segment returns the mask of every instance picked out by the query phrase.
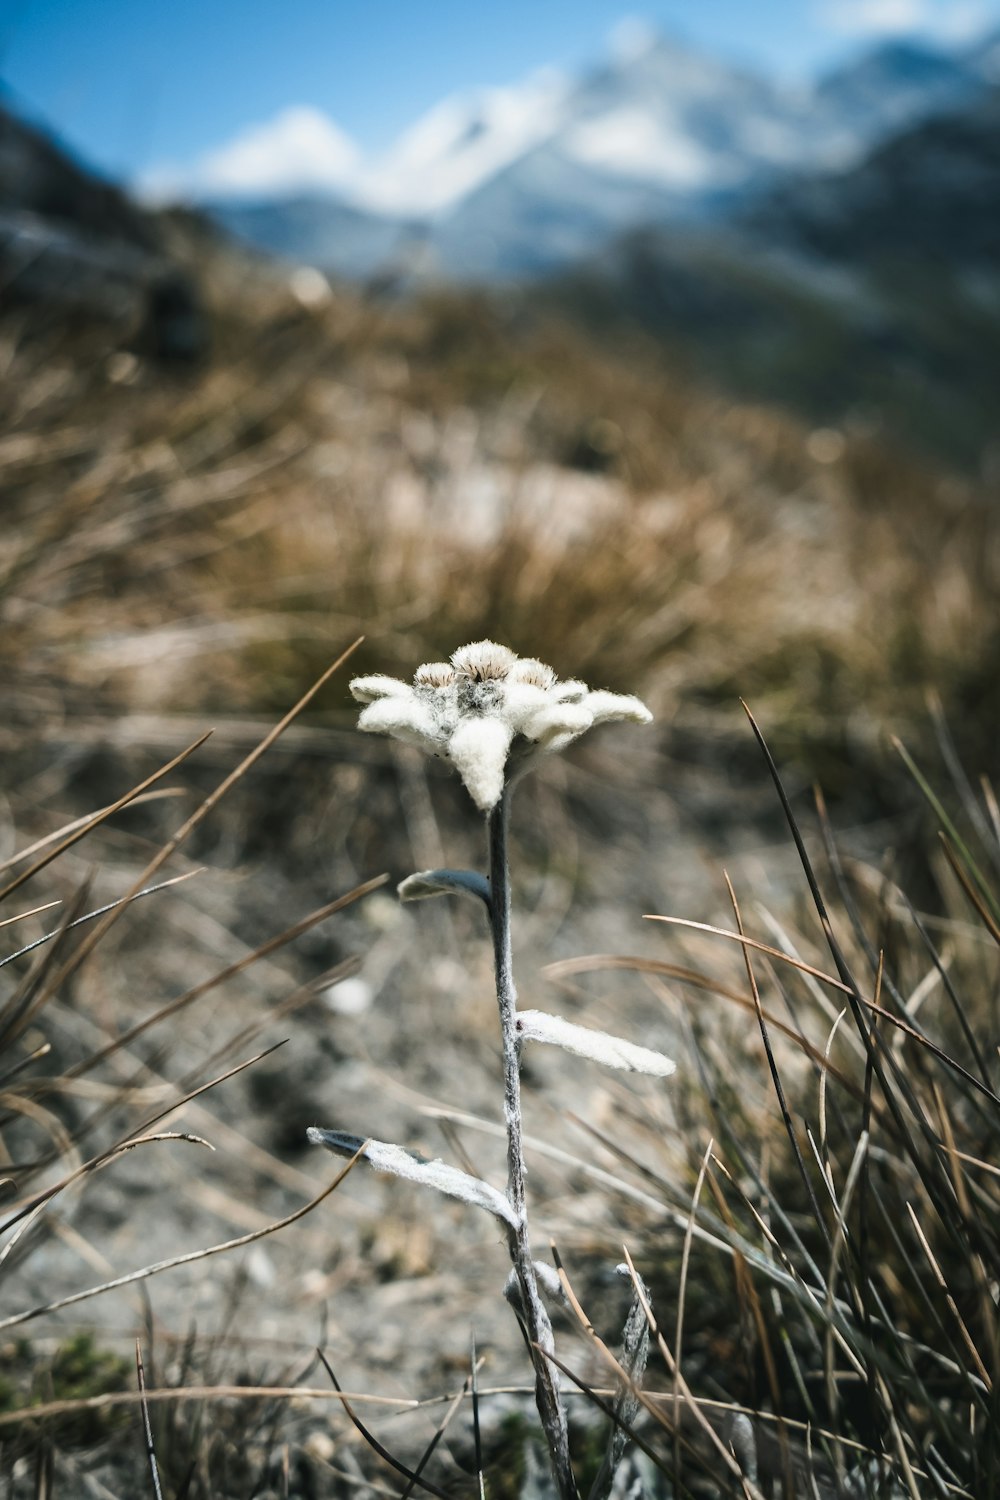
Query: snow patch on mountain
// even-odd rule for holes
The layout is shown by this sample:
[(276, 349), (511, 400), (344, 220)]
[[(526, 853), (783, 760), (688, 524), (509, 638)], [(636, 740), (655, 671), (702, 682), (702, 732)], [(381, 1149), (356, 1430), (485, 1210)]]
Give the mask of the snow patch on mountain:
[(317, 110), (298, 108), (244, 135), (194, 166), (188, 185), (234, 229), (260, 246), (295, 257), (323, 251), (323, 268), (349, 275), (382, 273), (388, 256), (395, 276), (417, 255), (421, 271), (469, 280), (525, 275), (594, 253), (604, 241), (643, 225), (716, 221), (736, 203), (788, 176), (849, 170), (895, 131), (975, 96), (996, 66), (997, 37), (984, 37), (977, 48), (946, 49), (907, 38), (870, 48), (810, 86), (793, 87), (733, 66), (640, 27), (618, 40), (605, 64), (575, 82), (549, 70), (508, 88), (492, 88), (446, 99), (421, 118), (382, 156), (364, 160), (335, 124)]
[(169, 163), (152, 170), (139, 184), (140, 197), (159, 202), (181, 199), (229, 198), (243, 196), (290, 196), (306, 192), (353, 193), (361, 170), (361, 154), (355, 143), (323, 111), (301, 104), (282, 111), (271, 121), (246, 128), (224, 145), (203, 155), (188, 169)]
[(355, 201), (362, 206), (388, 214), (430, 216), (440, 214), (518, 157), (552, 134), (561, 122), (569, 86), (563, 75), (547, 70), (516, 86), (490, 89), (442, 101), (410, 128), (384, 157), (372, 163), (360, 184)]
[(687, 189), (707, 186), (716, 177), (716, 165), (712, 156), (690, 137), (679, 122), (657, 119), (637, 106), (624, 106), (572, 127), (565, 133), (564, 143), (570, 158), (604, 172), (644, 178)]

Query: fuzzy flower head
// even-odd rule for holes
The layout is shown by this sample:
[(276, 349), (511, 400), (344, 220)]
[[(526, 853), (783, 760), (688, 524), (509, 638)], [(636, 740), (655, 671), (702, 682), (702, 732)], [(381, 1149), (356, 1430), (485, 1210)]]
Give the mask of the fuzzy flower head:
[(560, 750), (592, 726), (617, 719), (646, 724), (653, 717), (639, 698), (590, 689), (580, 681), (559, 681), (551, 667), (533, 658), (519, 658), (509, 648), (487, 640), (461, 647), (448, 662), (427, 663), (417, 668), (412, 685), (387, 676), (375, 675), (353, 679), (350, 685), (354, 697), (363, 705), (358, 727), (368, 732), (384, 733), (451, 760), (479, 809), (487, 813), (496, 806), (515, 760), (519, 768), (538, 753)]

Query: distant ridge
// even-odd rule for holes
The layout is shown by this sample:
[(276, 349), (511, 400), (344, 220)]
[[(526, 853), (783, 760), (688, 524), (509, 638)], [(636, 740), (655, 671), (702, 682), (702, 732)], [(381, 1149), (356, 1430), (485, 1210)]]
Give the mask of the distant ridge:
[(510, 89), (484, 91), (442, 101), (379, 160), (364, 164), (339, 193), (214, 199), (204, 206), (226, 229), (260, 248), (352, 279), (394, 273), (466, 282), (515, 280), (561, 269), (592, 254), (624, 233), (649, 226), (716, 222), (789, 177), (851, 168), (894, 134), (926, 119), (974, 100), (1000, 70), (1000, 33), (989, 33), (979, 45), (954, 52), (911, 40), (871, 48), (811, 85), (794, 88), (714, 59), (660, 35), (575, 81), (544, 74)]

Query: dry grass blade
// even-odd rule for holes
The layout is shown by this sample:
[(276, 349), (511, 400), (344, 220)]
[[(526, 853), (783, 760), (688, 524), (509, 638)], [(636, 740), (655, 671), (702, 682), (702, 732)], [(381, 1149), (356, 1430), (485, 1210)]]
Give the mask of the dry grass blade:
[(989, 819), (980, 806), (966, 773), (951, 733), (940, 695), (936, 689), (930, 689), (926, 695), (929, 710), (944, 763), (959, 795), (962, 806), (984, 849), (991, 859), (998, 875), (1000, 875), (1000, 842), (994, 847), (993, 829)]
[(334, 914), (385, 884), (389, 878), (386, 873), (368, 881), (323, 906), (200, 984), (171, 1001), (67, 1071), (66, 1077), (72, 1079), (80, 1077), (112, 1054), (127, 1047), (143, 1033), (186, 1008), (216, 987), (234, 977), (255, 963), (291, 942)]
[(986, 1060), (967, 1015), (966, 1010), (939, 952), (918, 912), (911, 902), (904, 896), (905, 909), (936, 971), (939, 975), (945, 992), (948, 997), (971, 1054), (975, 1061), (984, 1082), (989, 1084), (990, 1076)]
[[(355, 652), (364, 638), (359, 636), (321, 675), (279, 722), (198, 807), (152, 859), (114, 909), (103, 918), (75, 952), (48, 982), (45, 998), (55, 993), (68, 976), (77, 968), (102, 939), (132, 898), (162, 866), (176, 850), (205, 819), (220, 801), (266, 752), (311, 701), (333, 675)], [(192, 746), (183, 755), (191, 754)]]
[(45, 903), (13, 916), (0, 920), (0, 931), (4, 928), (48, 911), (61, 904), (59, 899)]
[[(652, 1395), (635, 1386), (613, 1353), (595, 1331), (576, 1295), (554, 1246), (552, 1246), (553, 1259), (568, 1302), (582, 1330), (621, 1384), (628, 1388), (639, 1403), (662, 1427), (669, 1425), (662, 1403), (657, 1404)], [(671, 1373), (679, 1384), (685, 1401), (697, 1422), (725, 1462), (729, 1473), (736, 1479), (739, 1475), (738, 1467), (705, 1417), (682, 1375), (675, 1369), (672, 1357), (658, 1328), (650, 1306), (642, 1290), (627, 1248), (622, 1249), (633, 1280), (634, 1294), (639, 1303)], [(613, 1405), (602, 1400), (576, 1375), (554, 1355), (548, 1355), (558, 1368), (591, 1397), (611, 1420), (615, 1420)], [(663, 1462), (647, 1444), (640, 1440), (633, 1428), (627, 1428), (628, 1435), (662, 1471)], [(680, 1430), (679, 1411), (675, 1408), (675, 1432)], [(704, 1466), (704, 1461), (694, 1448), (691, 1454)]]
[(285, 1042), (279, 1042), (188, 1092), (148, 1118), (126, 1137), (79, 1166), (72, 1172), (15, 1210), (0, 1228), (0, 1233), (5, 1233), (23, 1217), (48, 1203), (55, 1196), (80, 1178), (99, 1169), (124, 1152), (151, 1140), (178, 1138), (192, 1141), (208, 1146), (208, 1142), (190, 1134), (149, 1136), (152, 1126), (164, 1120), (189, 1103), (261, 1061), (282, 1047)]
[[(631, 1378), (628, 1372), (596, 1332), (576, 1294), (555, 1244), (550, 1244), (551, 1253), (565, 1297), (583, 1332), (616, 1377), (619, 1392), (624, 1389), (648, 1412), (656, 1415), (651, 1399)], [(662, 1460), (657, 1458), (650, 1447), (638, 1439), (632, 1424), (624, 1420), (617, 1410), (618, 1399), (609, 1404), (597, 1398), (596, 1393), (556, 1359), (557, 1366), (580, 1386), (595, 1402), (606, 1415), (662, 1469)], [(645, 1314), (651, 1331), (655, 1331), (655, 1326), (650, 1320), (647, 1300), (638, 1283), (627, 1250), (624, 1251), (630, 1272), (633, 1276), (634, 1296)]]
[(49, 968), (54, 964), (74, 921), (82, 914), (87, 903), (90, 882), (87, 878), (76, 892), (62, 916), (53, 940), (54, 946), (29, 969), (19, 985), (0, 1006), (0, 1051), (5, 1053), (12, 1043), (23, 1034), (31, 1019), (47, 1001), (44, 986)]
[[(568, 1167), (607, 1190), (622, 1196), (683, 1229), (687, 1222), (686, 1214), (674, 1211), (669, 1204), (616, 1175), (596, 1166), (592, 1161), (557, 1147), (544, 1138), (528, 1135), (525, 1140), (533, 1155), (538, 1155)], [(502, 1138), (503, 1128), (496, 1123), (465, 1112), (424, 1104), (421, 1112), (430, 1118), (449, 1120), (497, 1139)], [(638, 1171), (638, 1164), (622, 1152), (600, 1132), (570, 1113), (567, 1118), (585, 1132), (592, 1135), (607, 1149)], [(696, 1224), (693, 1235), (701, 1242), (728, 1256), (732, 1253), (732, 1246)]]
[[(740, 1309), (740, 1326), (753, 1328), (756, 1336), (756, 1350), (763, 1365), (773, 1406), (781, 1414), (782, 1401), (776, 1363), (763, 1307), (747, 1261), (741, 1254), (735, 1254), (732, 1261), (736, 1293)], [(727, 1443), (739, 1465), (744, 1486), (756, 1481), (757, 1462), (755, 1429), (741, 1422), (736, 1429), (725, 1434)], [(791, 1458), (786, 1427), (781, 1418), (778, 1424), (779, 1452), (776, 1468), (786, 1491), (792, 1491)], [(708, 1172), (708, 1182), (720, 1212), (730, 1229), (735, 1228), (723, 1195), (713, 1174)], [(712, 1159), (721, 1164), (714, 1152)]]
[[(808, 1445), (814, 1437), (830, 1442), (836, 1439), (859, 1460), (877, 1460), (878, 1454), (870, 1447), (859, 1441), (841, 1436), (828, 1429), (812, 1423), (783, 1418), (787, 1425), (802, 1435)], [(755, 1411), (748, 1407), (737, 1404), (704, 1399), (700, 1404), (707, 1410), (728, 1411), (748, 1416), (761, 1423), (775, 1424), (781, 1419), (773, 1413)], [(978, 1500), (969, 1491), (960, 1486), (943, 1480), (936, 1476), (934, 1480), (937, 1491), (953, 1495), (959, 1500)], [(925, 1470), (917, 1469), (913, 1471), (917, 1478), (931, 1481), (931, 1475)]]
[(1000, 802), (989, 778), (984, 775), (981, 779), (984, 800), (988, 809), (992, 838), (1000, 848)]
[(411, 1470), (388, 1451), (362, 1422), (352, 1408), (350, 1401), (339, 1385), (332, 1368), (322, 1350), (317, 1349), (317, 1353), (327, 1372), (345, 1412), (359, 1433), (372, 1450), (390, 1467), (408, 1480), (410, 1485), (416, 1485), (443, 1500), (449, 1500), (447, 1494), (415, 1471)]
[(194, 1263), (247, 1245), (289, 1226), (304, 1217), (325, 1200), (341, 1183), (353, 1167), (358, 1158), (354, 1157), (324, 1190), (291, 1214), (252, 1232), (215, 1245), (160, 1261), (82, 1291), (38, 1306), (0, 1321), (0, 1331), (17, 1326), (41, 1316), (81, 1302), (114, 1289), (141, 1281), (168, 1270)]
[(828, 1136), (827, 1111), (827, 1090), (829, 1074), (828, 1059), (837, 1033), (847, 1012), (846, 1006), (837, 1015), (829, 1031), (824, 1051), (824, 1067), (820, 1070), (818, 1094), (819, 1140), (824, 1173), (828, 1170), (827, 1140)]
[[(715, 925), (681, 917), (646, 913), (643, 920), (655, 921), (726, 938), (744, 944), (770, 957), (778, 959), (806, 975), (810, 976), (833, 988), (846, 993), (853, 993), (853, 986), (808, 963), (789, 954), (783, 950), (763, 942)], [(572, 964), (581, 960), (572, 960)]]
[[(752, 1000), (718, 980), (696, 970), (664, 961), (621, 955), (592, 954), (546, 964), (543, 971), (548, 978), (558, 980), (566, 976), (603, 970), (622, 969), (653, 977), (662, 976), (671, 978), (718, 996), (749, 1014), (757, 1014)], [(763, 1014), (767, 1025), (793, 1042), (823, 1072), (828, 1072), (842, 1088), (861, 1099), (861, 1091), (850, 1076), (832, 1064), (827, 1053), (804, 1037), (798, 1028), (782, 1020), (771, 1011), (764, 1009)], [(651, 916), (647, 919), (687, 925), (686, 919)], [(667, 989), (655, 989), (656, 993), (666, 1002), (670, 997)], [(765, 951), (764, 946), (746, 938), (745, 943)], [(718, 928), (719, 934), (735, 938), (739, 936)], [(800, 961), (788, 956), (791, 963), (801, 966)], [(831, 981), (839, 988), (839, 982)]]
[(145, 1448), (150, 1468), (151, 1478), (155, 1500), (162, 1500), (162, 1492), (160, 1483), (148, 1403), (146, 1396), (145, 1376), (140, 1342), (137, 1337), (135, 1347), (137, 1380), (140, 1398)]
[[(858, 1219), (858, 1252), (860, 1299), (863, 1308), (865, 1335), (865, 1361), (867, 1368), (867, 1391), (869, 1434), (878, 1430), (876, 1376), (875, 1363), (872, 1353), (874, 1320), (872, 1306), (875, 1296), (871, 1270), (871, 1217), (872, 1195), (870, 1142), (872, 1138), (874, 1058), (878, 1018), (873, 1016), (871, 1027), (871, 1045), (868, 1049), (865, 1066), (861, 1138), (870, 1143), (861, 1154)], [(848, 1185), (858, 1154), (857, 1150), (848, 1173)], [(883, 969), (880, 959), (877, 984)], [(890, 1328), (891, 1320), (885, 1319)]]
[(911, 1203), (907, 1203), (907, 1210), (920, 1244), (938, 1284), (944, 1294), (946, 1302), (958, 1326), (960, 1334), (987, 1392), (992, 1392), (993, 1382), (973, 1341), (967, 1325), (961, 1314), (939, 1264), (935, 1257)]
[[(341, 1394), (324, 1388), (295, 1385), (256, 1385), (219, 1383), (208, 1385), (186, 1385), (145, 1391), (146, 1404), (160, 1404), (173, 1401), (296, 1399), (324, 1402), (341, 1398)], [(140, 1394), (138, 1390), (105, 1393), (88, 1397), (60, 1399), (0, 1413), (0, 1429), (56, 1418), (140, 1405)], [(365, 1393), (345, 1393), (352, 1402), (369, 1404), (397, 1411), (416, 1409), (421, 1403), (396, 1397), (386, 1397)]]
[(33, 1064), (48, 1055), (51, 1051), (51, 1043), (44, 1042), (29, 1053), (0, 1077), (0, 1087), (6, 1087), (8, 1083)]
[(1000, 918), (1000, 911), (989, 885), (944, 806), (906, 748), (898, 738), (894, 737), (892, 743), (939, 821), (943, 831), (961, 856), (962, 861), (970, 873), (982, 897), (992, 909), (995, 920)]
[[(769, 1247), (784, 1268), (786, 1276), (782, 1281), (808, 1303), (814, 1314), (821, 1315), (824, 1284), (817, 1271), (814, 1283), (808, 1282), (797, 1269), (790, 1256), (758, 1209), (717, 1154), (712, 1159), (740, 1198)], [(771, 1262), (750, 1250), (748, 1243), (735, 1227), (731, 1217), (727, 1215), (723, 1222), (733, 1245), (734, 1260), (739, 1257), (764, 1270), (769, 1277), (779, 1283), (777, 1267)], [(838, 1318), (836, 1336), (841, 1347), (859, 1375), (862, 1371), (861, 1362), (852, 1354), (848, 1339), (851, 1329), (844, 1323), (842, 1303), (834, 1300), (834, 1311)], [(715, 1187), (718, 1202), (725, 1205), (711, 1176), (708, 1181)]]
[(296, 988), (281, 1002), (263, 1016), (251, 1021), (237, 1033), (229, 1037), (202, 1061), (201, 1068), (213, 1066), (224, 1057), (251, 1043), (265, 1027), (275, 1026), (294, 1015), (305, 1005), (344, 980), (357, 974), (362, 963), (356, 955), (352, 955), (321, 974), (311, 978)]
[[(869, 1137), (864, 1131), (860, 1137), (848, 1175), (841, 1201), (837, 1200), (831, 1176), (824, 1172), (823, 1176), (835, 1211), (836, 1229), (831, 1248), (829, 1268), (827, 1276), (826, 1309), (829, 1320), (824, 1337), (824, 1371), (828, 1411), (835, 1416), (838, 1410), (839, 1394), (834, 1365), (834, 1330), (832, 1315), (835, 1300), (839, 1266), (842, 1252), (849, 1247), (849, 1233), (847, 1223), (847, 1215), (862, 1165), (867, 1157)], [(838, 1475), (844, 1475), (840, 1442), (834, 1442), (834, 1452)]]
[(860, 998), (860, 992), (836, 936), (799, 827), (773, 758), (762, 732), (747, 704), (741, 699), (741, 703), (763, 756), (783, 810), (808, 884), (815, 909), (840, 978), (852, 996)]
[[(210, 738), (213, 731), (209, 730), (149, 777), (104, 809), (80, 821), (71, 833), (39, 860), (24, 871), (0, 891), (0, 901), (5, 899), (64, 852), (82, 839), (93, 829), (141, 796), (144, 792), (186, 760)], [(15, 856), (11, 863), (16, 863), (22, 856)]]
[(1000, 1165), (988, 1162), (968, 1153), (964, 1152), (945, 1142), (941, 1146), (942, 1152), (954, 1157), (994, 1176), (1000, 1178)]
[[(714, 1228), (714, 1232), (697, 1223), (692, 1232), (700, 1243), (719, 1251), (731, 1259), (741, 1256), (775, 1283), (793, 1289), (800, 1285), (800, 1281), (790, 1261), (769, 1231), (767, 1235), (769, 1242), (778, 1252), (786, 1271), (782, 1271), (771, 1259), (765, 1256), (744, 1236), (732, 1226), (704, 1211), (699, 1212)], [(567, 1118), (619, 1159), (642, 1173), (637, 1161), (621, 1148), (603, 1132), (573, 1114), (568, 1114)], [(641, 1197), (633, 1190), (628, 1196), (647, 1205), (655, 1204), (659, 1213), (682, 1231), (687, 1227), (690, 1212), (675, 1210), (669, 1203), (659, 1202), (644, 1193)], [(586, 1173), (594, 1180), (617, 1186), (625, 1192), (628, 1188), (598, 1168)]]
[[(673, 1393), (675, 1407), (679, 1407), (680, 1397), (680, 1381), (684, 1319), (689, 1266), (695, 1219), (714, 1146), (714, 1139), (710, 1138), (700, 1164), (692, 1197), (691, 1206), (684, 1234), (678, 1290), (675, 1338)], [(681, 1461), (680, 1434), (677, 1428), (674, 1437), (674, 1479), (677, 1486), (681, 1486)]]
[(946, 857), (951, 868), (967, 897), (995, 942), (1000, 946), (1000, 923), (991, 911), (967, 870), (963, 865), (963, 860), (946, 833), (941, 830), (939, 837)]
[[(929, 1127), (913, 1096), (907, 1080), (891, 1051), (883, 1047), (864, 1012), (865, 1005), (875, 1014), (884, 1015), (895, 1025), (903, 1026), (892, 1014), (865, 1000), (836, 934), (801, 832), (776, 764), (764, 737), (745, 701), (743, 707), (766, 764), (787, 822), (810, 893), (814, 908), (835, 966), (846, 991), (852, 1016), (908, 1157), (920, 1173), (925, 1189), (947, 1220), (947, 1206), (939, 1200), (937, 1183), (928, 1177), (922, 1155), (913, 1136), (903, 1099), (915, 1115), (918, 1130), (928, 1139)], [(917, 1032), (912, 1033), (918, 1040), (974, 1087), (1000, 1104), (996, 1096), (945, 1053)]]
[[(592, 1405), (612, 1422), (617, 1422), (626, 1436), (661, 1472), (665, 1472), (663, 1461), (652, 1446), (638, 1433), (634, 1426), (616, 1417), (613, 1403), (551, 1351), (542, 1351), (551, 1364), (570, 1380)], [(665, 1426), (661, 1413), (654, 1408), (646, 1406), (661, 1424)], [(642, 1405), (646, 1405), (641, 1396), (636, 1394)]]
[[(652, 1310), (644, 1294), (627, 1247), (622, 1248), (632, 1278), (636, 1296), (642, 1305), (652, 1334), (655, 1338), (670, 1371), (675, 1377), (689, 1406), (699, 1424), (726, 1463), (730, 1473), (745, 1485), (747, 1481), (735, 1459), (706, 1418), (683, 1376), (675, 1369), (670, 1351), (658, 1326)], [(762, 1500), (758, 1490), (748, 1486), (754, 1500)]]
[[(742, 947), (749, 985), (772, 1081), (788, 1139), (818, 1228), (829, 1244), (829, 1234), (809, 1177), (791, 1118), (763, 1014), (759, 992), (748, 946), (744, 943)], [(738, 934), (741, 939), (745, 937), (740, 910), (728, 873), (724, 872), (724, 877), (738, 927)]]
[(16, 1115), (30, 1120), (48, 1135), (57, 1156), (74, 1156), (73, 1141), (64, 1122), (53, 1113), (32, 1099), (8, 1092), (0, 1096), (0, 1116), (5, 1124)]
[(107, 1165), (118, 1156), (141, 1145), (178, 1140), (215, 1150), (209, 1142), (191, 1133), (173, 1132), (162, 1132), (134, 1139), (108, 1152), (98, 1161), (80, 1168), (46, 1192), (40, 1200), (14, 1214), (0, 1229), (0, 1233), (6, 1233), (12, 1226), (16, 1226), (0, 1249), (0, 1268), (25, 1235), (38, 1220), (56, 1195), (71, 1183), (86, 1173)]
[[(0, 969), (25, 956), (61, 936), (63, 932), (67, 932), (96, 919), (115, 909), (120, 903), (116, 900), (72, 920), (64, 926), (45, 934), (0, 960)], [(136, 892), (129, 900), (129, 905), (143, 898), (163, 891), (181, 884), (203, 873), (203, 868), (192, 870)], [(44, 910), (61, 903), (55, 902), (37, 910)]]
[[(885, 1020), (930, 1052), (992, 1102), (1000, 1106), (1000, 1097), (987, 1085), (971, 1074), (948, 1053), (923, 1033), (897, 1015), (860, 993), (855, 986), (837, 979), (796, 959), (776, 948), (741, 933), (680, 917), (648, 914), (646, 919), (709, 933), (778, 959), (817, 978), (850, 997), (857, 1005), (865, 1007), (874, 1015)], [(623, 966), (640, 967), (640, 960), (614, 959)], [(572, 960), (576, 965), (586, 961)], [(996, 936), (1000, 942), (1000, 929)]]
[(473, 1336), (470, 1374), (450, 1402), (433, 1435), (426, 1447), (399, 1499), (407, 1500), (462, 1403), (471, 1390), (473, 1394), (473, 1421), (476, 1444), (477, 1475), (480, 1492), (483, 1486), (481, 1438), (478, 1419), (478, 1365), (483, 1362), (477, 1360)]
[(471, 1345), (471, 1367), (470, 1371), (472, 1415), (477, 1482), (479, 1500), (486, 1500), (486, 1496), (483, 1461), (483, 1450), (480, 1417), (480, 1392), (478, 1382), (478, 1363), (476, 1355), (475, 1338), (473, 1333)]
[[(112, 810), (108, 807), (87, 813), (54, 830), (23, 849), (0, 862), (0, 872), (7, 870), (80, 829), (87, 831), (95, 825), (95, 818), (103, 820)], [(160, 788), (130, 799), (129, 806), (133, 808), (153, 802), (183, 796), (181, 788)], [(216, 731), (207, 731), (205, 738), (214, 736)], [(0, 923), (0, 927), (18, 918), (12, 918)]]

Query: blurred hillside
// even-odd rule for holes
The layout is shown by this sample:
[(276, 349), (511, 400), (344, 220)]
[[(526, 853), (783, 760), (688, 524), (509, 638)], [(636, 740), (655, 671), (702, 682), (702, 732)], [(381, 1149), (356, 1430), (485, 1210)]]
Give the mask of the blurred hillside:
[[(692, 316), (673, 360), (656, 337), (663, 308), (698, 308), (696, 298), (670, 300), (676, 269), (649, 271), (661, 242), (633, 247), (630, 274), (546, 296), (429, 292), (405, 301), (330, 285), (318, 273), (259, 262), (222, 242), (197, 218), (141, 212), (67, 162), (58, 195), (31, 194), (8, 176), (4, 215), (60, 252), (40, 251), (25, 269), (5, 241), (3, 466), (7, 523), (4, 651), (18, 681), (58, 678), (80, 701), (120, 708), (255, 711), (287, 703), (334, 645), (366, 631), (368, 660), (390, 670), (445, 653), (455, 641), (490, 634), (610, 685), (649, 692), (661, 711), (732, 704), (739, 691), (801, 725), (856, 726), (919, 714), (927, 685), (939, 685), (978, 754), (977, 725), (995, 686), (995, 507), (973, 481), (927, 467), (860, 420), (812, 429), (773, 405), (732, 403), (690, 375), (714, 370), (704, 334), (713, 330), (745, 384), (755, 369), (762, 393), (779, 394), (759, 341), (760, 311), (721, 331)], [(840, 221), (772, 198), (769, 208), (841, 259), (906, 240), (899, 214), (850, 233), (852, 197), (870, 190), (871, 164), (837, 183), (846, 199)], [(848, 409), (857, 332), (846, 319), (829, 346), (813, 326), (784, 362), (772, 328), (772, 357), (794, 384), (829, 395), (839, 375)], [(982, 174), (952, 184), (934, 222), (951, 235), (955, 283), (972, 284), (990, 249), (955, 206), (981, 191)], [(81, 268), (134, 251), (119, 302), (91, 296)], [(7, 117), (8, 160), (12, 137), (52, 173), (52, 147)], [(919, 128), (917, 141), (952, 150), (955, 127), (941, 121)], [(982, 360), (952, 331), (973, 373)], [(569, 298), (580, 317), (560, 318), (552, 309)]]
[(590, 334), (528, 299), (449, 292), (390, 302), (235, 253), (192, 220), (146, 216), (157, 256), (200, 308), (205, 354), (169, 359), (148, 344), (149, 309), (137, 304), (127, 316), (79, 307), (70, 319), (52, 295), (9, 303), (4, 318), (5, 653), (9, 681), (18, 683), (9, 722), (36, 717), (41, 683), (52, 684), (52, 712), (67, 701), (94, 711), (268, 712), (291, 701), (337, 645), (366, 632), (365, 664), (391, 670), (445, 654), (457, 641), (492, 634), (592, 680), (646, 692), (665, 718), (720, 710), (730, 724), (739, 692), (806, 740), (872, 751), (878, 726), (922, 718), (925, 689), (936, 684), (976, 757), (996, 750), (986, 727), (996, 691), (996, 506), (969, 480), (929, 468), (860, 427), (809, 429), (776, 407), (733, 403), (692, 379), (688, 363), (670, 363), (652, 338)]
[(1000, 337), (1000, 264), (996, 204), (1000, 189), (1000, 93), (985, 92), (962, 111), (938, 115), (898, 134), (850, 170), (796, 178), (744, 202), (725, 229), (636, 232), (544, 291), (562, 311), (607, 338), (624, 325), (662, 340), (701, 374), (738, 393), (788, 404), (814, 422), (867, 424), (919, 452), (977, 471), (995, 487), (1000, 473), (994, 416)]
[(995, 370), (1000, 342), (1000, 286), (995, 205), (1000, 191), (996, 33), (955, 50), (906, 40), (873, 47), (822, 78), (796, 89), (736, 69), (661, 36), (573, 81), (444, 102), (339, 193), (219, 199), (204, 206), (231, 233), (268, 253), (400, 293), (433, 284), (531, 286), (531, 294), (606, 343), (619, 329), (640, 330), (707, 379), (743, 399), (775, 401), (820, 426), (852, 421), (935, 458), (996, 481)]

